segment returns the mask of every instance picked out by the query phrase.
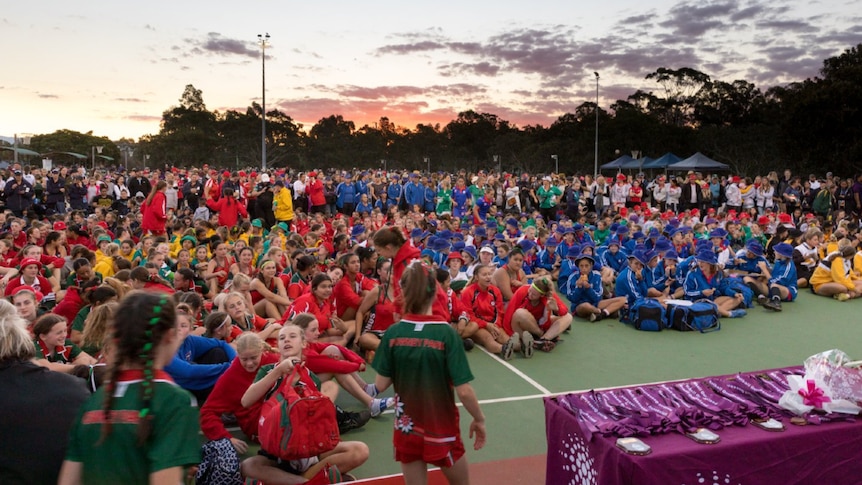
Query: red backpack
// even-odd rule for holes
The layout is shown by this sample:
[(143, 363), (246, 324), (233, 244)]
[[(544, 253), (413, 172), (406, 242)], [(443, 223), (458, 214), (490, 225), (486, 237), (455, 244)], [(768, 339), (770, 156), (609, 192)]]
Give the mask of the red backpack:
[(293, 460), (313, 457), (334, 449), (340, 441), (334, 403), (315, 388), (298, 381), (296, 385), (290, 385), (298, 374), (301, 365), (295, 365), (287, 379), (278, 383), (276, 389), (262, 405), (259, 422), (259, 438), (261, 446), (267, 452), (284, 460)]

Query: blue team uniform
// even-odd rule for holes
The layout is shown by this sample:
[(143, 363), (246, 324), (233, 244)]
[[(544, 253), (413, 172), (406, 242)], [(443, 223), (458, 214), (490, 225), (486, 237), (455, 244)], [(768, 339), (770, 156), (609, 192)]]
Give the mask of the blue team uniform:
[(602, 283), (601, 274), (597, 271), (593, 270), (588, 274), (589, 288), (580, 288), (575, 285), (581, 276), (580, 270), (571, 274), (567, 282), (565, 295), (571, 303), (571, 312), (574, 313), (576, 308), (581, 304), (586, 303), (596, 306), (602, 299), (604, 289)]
[(777, 284), (788, 288), (790, 295), (790, 301), (794, 301), (798, 294), (798, 278), (795, 265), (792, 260), (788, 259), (781, 260), (777, 259), (772, 270), (772, 276), (769, 280), (769, 284)]
[(467, 202), (472, 199), (472, 194), (466, 186), (462, 190), (456, 186), (452, 190), (453, 212), (453, 217), (462, 217), (468, 213), (467, 206)]
[(633, 305), (636, 301), (647, 297), (648, 288), (644, 279), (638, 280), (635, 274), (630, 267), (626, 267), (618, 276), (615, 283), (615, 294), (617, 297), (624, 296), (627, 298), (627, 302), (629, 306)]

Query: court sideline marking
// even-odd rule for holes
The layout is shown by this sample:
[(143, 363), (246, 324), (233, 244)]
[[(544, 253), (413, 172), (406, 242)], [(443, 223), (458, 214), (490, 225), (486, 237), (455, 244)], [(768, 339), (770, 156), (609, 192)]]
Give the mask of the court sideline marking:
[(477, 347), (493, 359), (507, 368), (512, 372), (527, 382), (544, 395), (550, 395), (551, 391), (546, 388), (530, 377), (526, 374), (515, 367), (508, 362), (505, 361), (496, 355), (488, 351), (484, 347), (478, 346)]

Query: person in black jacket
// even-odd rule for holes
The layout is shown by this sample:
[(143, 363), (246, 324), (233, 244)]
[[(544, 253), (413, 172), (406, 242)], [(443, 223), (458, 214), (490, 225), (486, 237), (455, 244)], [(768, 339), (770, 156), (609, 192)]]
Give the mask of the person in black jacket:
[(13, 179), (7, 182), (4, 191), (6, 202), (6, 208), (10, 209), (16, 217), (24, 217), (24, 212), (28, 210), (32, 206), (34, 193), (32, 185), (24, 179), (21, 170), (15, 170), (13, 173)]
[(697, 176), (694, 174), (690, 174), (688, 182), (682, 186), (682, 191), (680, 199), (680, 207), (684, 210), (696, 209), (703, 210), (703, 193), (701, 187), (697, 182)]
[(129, 174), (129, 178), (127, 182), (130, 194), (136, 194), (140, 192), (147, 195), (151, 192), (151, 184), (148, 178), (142, 175), (134, 169), (130, 169)]
[(46, 207), (48, 215), (55, 214), (66, 214), (66, 182), (60, 175), (60, 169), (53, 168), (47, 181)]
[(75, 174), (73, 182), (68, 188), (69, 203), (72, 210), (78, 210), (87, 211), (87, 188), (83, 183), (83, 177)]

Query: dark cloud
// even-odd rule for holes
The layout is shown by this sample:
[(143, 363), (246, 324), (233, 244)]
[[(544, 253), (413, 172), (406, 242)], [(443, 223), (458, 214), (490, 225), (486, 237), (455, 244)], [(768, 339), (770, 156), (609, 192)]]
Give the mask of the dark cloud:
[(761, 21), (757, 23), (757, 28), (764, 29), (772, 29), (786, 33), (795, 32), (811, 32), (818, 31), (818, 28), (805, 21), (799, 20), (768, 20), (766, 21)]
[(59, 96), (55, 94), (37, 93), (36, 92), (38, 98), (47, 99), (59, 99)]
[(439, 66), (438, 69), (441, 75), (448, 77), (455, 76), (462, 74), (472, 74), (482, 76), (495, 76), (500, 70), (500, 66), (489, 63), (485, 61), (486, 62), (470, 63), (456, 63)]
[(161, 116), (157, 116), (138, 114), (134, 115), (128, 115), (123, 118), (131, 121), (146, 122), (161, 121)]
[(218, 33), (210, 32), (207, 37), (200, 45), (204, 50), (210, 52), (221, 55), (238, 55), (256, 58), (259, 56), (259, 51), (256, 47), (256, 43), (248, 41), (227, 38)]
[(131, 98), (114, 98), (114, 100), (120, 102), (124, 102), (139, 103), (146, 102), (146, 100), (139, 98), (129, 97)]
[(377, 49), (376, 53), (380, 55), (391, 54), (397, 54), (404, 55), (408, 54), (438, 50), (442, 49), (446, 46), (438, 42), (425, 40), (413, 43), (389, 45), (384, 46)]
[(341, 90), (339, 94), (346, 97), (365, 99), (385, 99), (400, 98), (408, 96), (420, 95), (426, 92), (421, 87), (409, 86), (387, 86), (370, 88), (366, 87), (350, 86)]
[(745, 8), (734, 13), (729, 16), (730, 20), (737, 22), (754, 18), (760, 15), (764, 11), (765, 7), (762, 5), (752, 5), (752, 6)]

